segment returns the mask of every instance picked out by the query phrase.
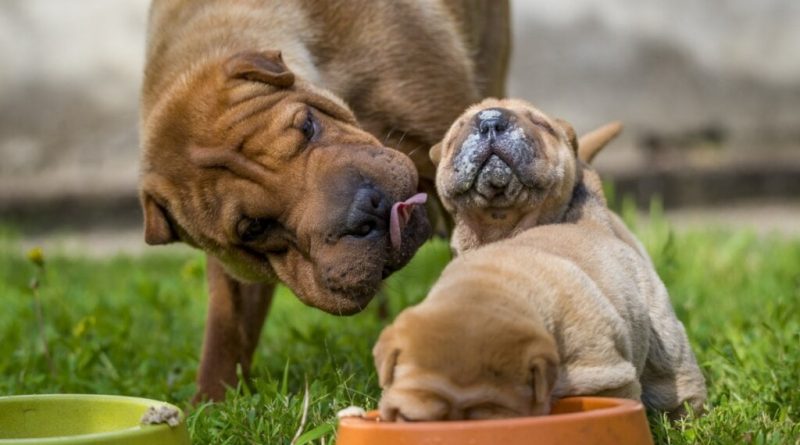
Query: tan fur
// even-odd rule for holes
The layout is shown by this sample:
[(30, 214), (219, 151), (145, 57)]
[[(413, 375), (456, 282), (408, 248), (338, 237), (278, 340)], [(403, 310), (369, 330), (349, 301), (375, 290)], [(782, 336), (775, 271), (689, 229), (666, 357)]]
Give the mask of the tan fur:
[(590, 164), (594, 158), (611, 140), (615, 139), (622, 130), (622, 122), (616, 121), (604, 125), (582, 136), (579, 141), (578, 159), (583, 162)]
[[(543, 224), (570, 222), (583, 215), (582, 210), (586, 206), (589, 210), (606, 208), (606, 202), (602, 192), (602, 185), (595, 171), (586, 167), (588, 162), (619, 134), (623, 124), (614, 122), (601, 126), (578, 139), (571, 125), (564, 120), (550, 117), (526, 102), (518, 99), (488, 99), (470, 107), (455, 121), (442, 140), (431, 149), (430, 156), (433, 162), (438, 165), (437, 178), (437, 189), (445, 207), (457, 221), (451, 242), (456, 253), (491, 242), (512, 236), (528, 228)], [(537, 161), (530, 173), (541, 178), (539, 190), (523, 190), (512, 204), (497, 208), (470, 193), (455, 196), (448, 185), (452, 182), (453, 160), (458, 148), (469, 135), (470, 123), (478, 112), (489, 107), (502, 107), (512, 111), (518, 118), (517, 122), (531, 140), (536, 140)], [(594, 220), (590, 210), (583, 218), (587, 220)], [(542, 130), (542, 125), (549, 126), (555, 134)], [(576, 189), (581, 193), (574, 197)], [(582, 193), (584, 186), (588, 193)]]
[[(363, 309), (377, 290), (383, 277), (405, 264), (429, 233), (423, 209), (414, 210), (401, 250), (390, 249), (386, 236), (357, 239), (341, 232), (358, 187), (367, 185), (381, 192), (389, 203), (405, 200), (420, 188), (430, 190), (434, 169), (424, 150), (441, 137), (451, 122), (467, 105), (488, 94), (503, 94), (509, 44), (508, 1), (466, 0), (295, 0), (154, 0), (150, 12), (146, 68), (141, 100), (142, 173), (140, 183), (146, 242), (156, 245), (182, 240), (210, 254), (210, 290), (209, 323), (199, 379), (199, 395), (221, 398), (225, 384), (234, 385), (237, 363), (247, 367), (270, 301), (271, 284), (280, 279), (306, 303), (334, 314), (350, 314)], [(255, 219), (264, 229), (257, 240), (243, 239), (242, 235)], [(306, 142), (302, 128), (310, 112), (319, 130)], [(239, 308), (251, 306), (260, 317), (248, 317)], [(255, 286), (262, 294), (245, 291)]]
[[(551, 118), (524, 101), (513, 99), (500, 100), (488, 99), (467, 109), (456, 121), (439, 144), (433, 148), (432, 159), (440, 159), (437, 174), (437, 190), (445, 207), (454, 217), (456, 224), (451, 241), (456, 253), (514, 235), (527, 228), (546, 223), (560, 222), (568, 217), (569, 204), (575, 184), (581, 180), (575, 153), (577, 147), (572, 145), (574, 130), (564, 121)], [(538, 161), (532, 165), (529, 173), (538, 179), (540, 190), (523, 190), (510, 205), (494, 207), (472, 192), (456, 196), (449, 185), (453, 182), (452, 164), (458, 148), (469, 135), (471, 122), (479, 111), (491, 107), (505, 107), (518, 116), (517, 124), (531, 140), (536, 140)], [(540, 131), (542, 125), (548, 125), (554, 132)]]
[[(640, 399), (649, 407), (678, 416), (684, 414), (684, 402), (700, 413), (706, 398), (705, 384), (682, 325), (675, 315), (666, 290), (646, 252), (622, 221), (606, 207), (601, 188), (586, 184), (584, 178), (600, 179), (587, 165), (576, 159), (579, 149), (566, 122), (554, 120), (524, 102), (489, 100), (469, 109), (453, 126), (440, 145), (437, 185), (448, 209), (454, 211), (461, 238), (452, 240), (460, 256), (451, 262), (422, 304), (405, 311), (382, 334), (374, 350), (384, 392), (380, 402), (381, 415), (389, 419), (427, 420), (517, 416), (548, 413), (549, 398), (544, 402), (531, 387), (546, 381), (543, 391), (552, 399), (570, 395), (598, 395)], [(505, 195), (499, 201), (486, 201), (467, 192), (453, 195), (447, 181), (459, 179), (454, 168), (465, 168), (455, 151), (468, 149), (466, 141), (475, 113), (499, 107), (513, 111), (527, 135), (527, 146), (515, 145), (515, 149), (535, 150), (536, 175), (562, 169), (556, 180), (499, 209), (514, 219), (510, 221), (492, 217), (492, 202), (507, 203)], [(553, 380), (537, 378), (537, 370), (556, 366)], [(599, 140), (610, 140), (607, 126), (603, 137), (593, 136), (592, 153), (603, 147)], [(526, 121), (539, 121), (532, 128)]]

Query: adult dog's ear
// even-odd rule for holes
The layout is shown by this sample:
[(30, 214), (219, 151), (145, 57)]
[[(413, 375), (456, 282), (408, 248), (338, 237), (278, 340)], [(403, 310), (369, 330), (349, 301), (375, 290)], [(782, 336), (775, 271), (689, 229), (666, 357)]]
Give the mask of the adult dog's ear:
[(394, 377), (394, 371), (400, 351), (395, 345), (392, 327), (388, 326), (381, 334), (378, 341), (373, 349), (373, 354), (375, 365), (378, 375), (380, 388), (386, 388), (392, 384)]
[(267, 50), (265, 51), (248, 51), (239, 53), (229, 58), (224, 65), (225, 73), (229, 78), (246, 80), (260, 82), (282, 88), (287, 88), (292, 86), (295, 80), (295, 76), (289, 69), (284, 62), (280, 51)]
[(578, 146), (578, 142), (576, 134), (574, 129), (571, 124), (564, 120), (556, 117), (555, 122), (561, 127), (567, 137), (567, 138), (573, 149), (577, 155)]
[(141, 198), (141, 203), (144, 215), (145, 237), (145, 242), (150, 245), (162, 245), (178, 241), (178, 238), (170, 223), (168, 216), (167, 210), (159, 204), (149, 193), (143, 192)]
[(439, 142), (430, 149), (429, 154), (430, 159), (435, 166), (437, 166), (440, 162), (441, 158), (442, 142)]

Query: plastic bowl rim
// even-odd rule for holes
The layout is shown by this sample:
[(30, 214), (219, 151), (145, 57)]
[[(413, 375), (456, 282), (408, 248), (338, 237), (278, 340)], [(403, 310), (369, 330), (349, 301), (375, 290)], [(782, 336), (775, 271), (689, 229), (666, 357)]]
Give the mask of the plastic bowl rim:
[[(629, 399), (602, 397), (579, 396), (563, 398), (559, 401), (564, 401), (611, 402), (612, 406), (583, 411), (549, 415), (545, 416), (532, 416), (503, 419), (415, 422), (383, 422), (369, 421), (359, 418), (344, 418), (339, 421), (340, 426), (357, 429), (412, 430), (480, 429), (506, 428), (510, 427), (559, 424), (584, 420), (628, 415), (645, 410), (641, 402)], [(372, 414), (376, 411), (369, 411), (368, 414)]]
[(172, 427), (166, 424), (154, 425), (149, 425), (144, 428), (139, 424), (124, 429), (95, 433), (37, 438), (30, 438), (0, 439), (0, 445), (11, 444), (39, 444), (43, 445), (69, 443), (73, 441), (99, 440), (137, 437), (157, 434), (169, 429), (185, 427), (185, 416), (182, 410), (173, 404), (158, 400), (139, 397), (114, 395), (76, 394), (38, 394), (36, 395), (17, 395), (0, 397), (0, 408), (5, 401), (43, 401), (76, 400), (100, 402), (105, 401), (126, 402), (133, 403), (143, 406), (144, 410), (151, 406), (156, 405), (166, 406), (176, 409), (180, 412), (180, 420), (179, 425)]

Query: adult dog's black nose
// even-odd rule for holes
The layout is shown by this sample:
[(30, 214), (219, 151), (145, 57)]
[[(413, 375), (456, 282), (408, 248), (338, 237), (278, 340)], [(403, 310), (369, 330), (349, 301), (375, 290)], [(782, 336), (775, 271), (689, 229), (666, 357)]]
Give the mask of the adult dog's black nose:
[(353, 201), (347, 214), (344, 229), (342, 236), (366, 237), (371, 236), (383, 236), (386, 232), (391, 205), (383, 192), (371, 185), (362, 185), (357, 190), (354, 195)]
[(503, 108), (489, 108), (479, 112), (476, 116), (476, 124), (481, 136), (493, 138), (500, 134), (504, 133), (509, 127), (511, 111)]

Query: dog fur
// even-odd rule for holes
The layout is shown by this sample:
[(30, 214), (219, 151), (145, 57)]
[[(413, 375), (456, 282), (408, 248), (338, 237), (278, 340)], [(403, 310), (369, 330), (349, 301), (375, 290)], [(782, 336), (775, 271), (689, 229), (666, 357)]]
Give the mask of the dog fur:
[[(222, 399), (226, 385), (235, 386), (237, 365), (247, 374), (276, 281), (285, 282), (303, 302), (334, 314), (349, 315), (364, 308), (378, 289), (383, 278), (405, 264), (430, 233), (423, 207), (414, 209), (402, 235), (402, 249), (391, 248), (387, 231), (389, 208), (423, 188), (432, 191), (433, 168), (425, 151), (442, 136), (455, 116), (470, 103), (488, 95), (502, 94), (509, 50), (508, 2), (492, 0), (297, 0), (154, 0), (150, 11), (146, 63), (141, 102), (141, 135), (142, 147), (140, 193), (145, 219), (145, 240), (152, 245), (182, 241), (207, 251), (210, 302), (197, 396)], [(372, 202), (373, 209), (355, 208), (355, 201)], [(367, 224), (357, 225), (365, 212), (371, 215)]]
[[(668, 412), (673, 417), (685, 414), (684, 403), (700, 413), (706, 398), (705, 384), (680, 321), (676, 318), (666, 290), (645, 250), (620, 220), (607, 208), (598, 176), (579, 156), (588, 160), (621, 129), (618, 124), (609, 125), (582, 138), (583, 150), (568, 123), (549, 117), (529, 104), (518, 100), (487, 100), (473, 107), (458, 119), (441, 143), (431, 151), (438, 163), (437, 187), (447, 209), (456, 217), (454, 248), (458, 254), (422, 303), (403, 312), (381, 335), (373, 351), (383, 392), (380, 404), (381, 416), (387, 419), (424, 420), (489, 418), (547, 414), (551, 400), (570, 395), (598, 395), (640, 399), (650, 408)], [(506, 114), (502, 132), (519, 134), (507, 137), (482, 131), (487, 117), (500, 129), (489, 109)], [(485, 180), (506, 187), (487, 192)]]

